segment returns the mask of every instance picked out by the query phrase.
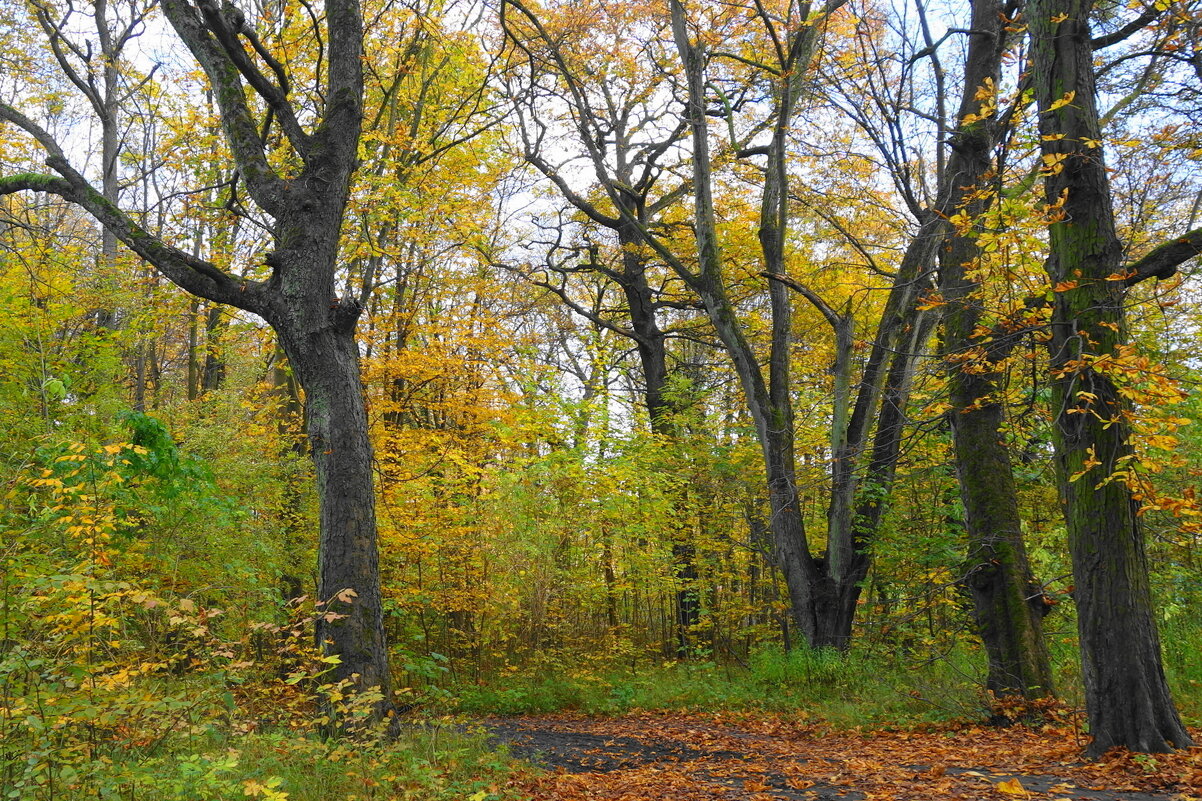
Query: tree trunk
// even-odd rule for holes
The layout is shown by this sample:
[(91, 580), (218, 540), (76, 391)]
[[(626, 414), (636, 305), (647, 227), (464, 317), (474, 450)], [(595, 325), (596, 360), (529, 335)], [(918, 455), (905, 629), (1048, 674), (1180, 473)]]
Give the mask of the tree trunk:
[(1003, 410), (997, 402), (984, 401), (997, 386), (988, 377), (954, 374), (949, 416), (952, 423), (956, 467), (968, 532), (968, 553), (963, 583), (971, 595), (977, 632), (984, 644), (988, 660), (987, 688), (997, 696), (1018, 695), (1029, 698), (1052, 695), (1053, 689), (1050, 661), (1042, 633), (1043, 593), (1033, 580), (1026, 555), (1009, 452), (999, 436)]
[(224, 331), (228, 326), (227, 318), (220, 306), (214, 304), (209, 307), (205, 319), (204, 337), (205, 341), (203, 366), (200, 375), (200, 394), (216, 391), (220, 389), (225, 377), (226, 366), (224, 357), (221, 352), (220, 340)]
[(301, 337), (288, 330), (279, 330), (281, 343), (303, 390), (310, 448), (315, 466), (320, 507), (319, 600), (323, 602), (316, 632), (327, 653), (337, 654), (341, 660), (331, 673), (333, 681), (352, 680), (361, 688), (378, 687), (387, 706), (391, 686), (385, 642), (379, 578), (371, 447), (358, 359), (358, 348), (352, 332), (333, 327)]
[(316, 581), (306, 580), (303, 567), (307, 565), (306, 555), (310, 545), (303, 508), (303, 483), (308, 479), (295, 460), (308, 456), (305, 444), (305, 424), (303, 406), (296, 380), (277, 339), (270, 375), (272, 386), (272, 395), (275, 400), (276, 428), (280, 441), (279, 452), (284, 468), (279, 514), (287, 562), (280, 576), (282, 598), (287, 602), (305, 595), (307, 583), (315, 589)]
[(1142, 522), (1124, 471), (1131, 470), (1130, 405), (1120, 394), (1110, 372), (1093, 366), (1122, 355), (1127, 342), (1124, 311), (1126, 281), (1119, 277), (1123, 250), (1116, 234), (1108, 177), (1102, 157), (1089, 19), (1094, 4), (1089, 0), (1037, 0), (1029, 9), (1034, 79), (1044, 160), (1045, 193), (1053, 219), (1049, 225), (1050, 253), (1045, 267), (1054, 289), (1050, 359), (1057, 473), (1072, 557), (1086, 707), (1093, 741), (1087, 753), (1096, 756), (1117, 745), (1140, 752), (1162, 752), (1193, 744), (1172, 702), (1164, 675), (1149, 583)]
[[(996, 695), (1046, 696), (1053, 694), (1050, 660), (1042, 635), (1043, 595), (1032, 577), (1023, 542), (1017, 494), (1008, 450), (1001, 435), (1004, 411), (999, 399), (1005, 377), (992, 363), (985, 344), (974, 337), (983, 316), (974, 293), (979, 284), (968, 277), (968, 269), (982, 257), (977, 238), (983, 230), (979, 220), (992, 203), (992, 193), (983, 190), (994, 168), (992, 153), (999, 134), (994, 113), (957, 129), (947, 171), (957, 177), (946, 204), (946, 214), (963, 213), (972, 221), (972, 229), (954, 230), (946, 224), (947, 237), (940, 253), (940, 290), (945, 300), (944, 345), (948, 368), (950, 412), (956, 470), (966, 520), (968, 551), (963, 584), (972, 598), (976, 627), (988, 657), (987, 688)], [(966, 57), (964, 90), (957, 118), (963, 120), (994, 100), (976, 97), (983, 87), (998, 86), (1005, 37), (999, 0), (975, 0), (971, 36)]]
[[(646, 277), (647, 256), (640, 251), (645, 247), (638, 229), (630, 220), (623, 220), (617, 227), (618, 241), (622, 254), (622, 271), (620, 284), (625, 296), (635, 342), (645, 382), (644, 403), (648, 413), (651, 432), (674, 444), (680, 440), (676, 417), (681, 408), (679, 399), (671, 396), (668, 390), (667, 338), (660, 326), (654, 297)], [(691, 528), (677, 521), (672, 548), (672, 555), (678, 587), (674, 599), (679, 658), (687, 658), (690, 652), (689, 633), (700, 622), (700, 606), (696, 585), (695, 549), (690, 534)], [(634, 203), (626, 209), (633, 219), (640, 211)]]

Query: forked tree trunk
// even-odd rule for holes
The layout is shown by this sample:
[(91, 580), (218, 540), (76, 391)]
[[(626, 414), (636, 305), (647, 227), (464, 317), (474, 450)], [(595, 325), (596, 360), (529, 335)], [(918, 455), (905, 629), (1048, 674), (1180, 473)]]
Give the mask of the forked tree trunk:
[(1090, 30), (1091, 0), (1036, 0), (1029, 8), (1034, 80), (1045, 165), (1045, 193), (1050, 207), (1048, 277), (1055, 290), (1049, 344), (1057, 474), (1072, 557), (1086, 707), (1093, 742), (1087, 751), (1095, 756), (1116, 745), (1143, 752), (1162, 752), (1192, 744), (1171, 699), (1162, 666), (1139, 506), (1122, 472), (1131, 469), (1130, 403), (1122, 397), (1111, 374), (1093, 365), (1120, 356), (1127, 340), (1124, 307), (1128, 278), (1122, 270), (1122, 248), (1116, 232), (1108, 177), (1102, 156)]

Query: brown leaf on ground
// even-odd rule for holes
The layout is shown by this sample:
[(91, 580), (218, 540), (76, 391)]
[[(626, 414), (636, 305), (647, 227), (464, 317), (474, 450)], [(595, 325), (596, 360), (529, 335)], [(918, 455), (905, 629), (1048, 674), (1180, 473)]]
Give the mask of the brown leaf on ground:
[(709, 716), (647, 713), (608, 719), (557, 716), (485, 720), (485, 726), (519, 754), (554, 772), (518, 779), (511, 789), (540, 801), (699, 801), (713, 799), (732, 801), (867, 799), (874, 801), (906, 801), (910, 799), (1068, 799), (1075, 801), (1202, 801), (1202, 747), (1154, 757), (1115, 751), (1094, 762), (1083, 762), (1079, 756), (1088, 739), (1070, 726), (996, 728), (963, 724), (909, 731), (836, 731), (821, 725), (743, 714)]

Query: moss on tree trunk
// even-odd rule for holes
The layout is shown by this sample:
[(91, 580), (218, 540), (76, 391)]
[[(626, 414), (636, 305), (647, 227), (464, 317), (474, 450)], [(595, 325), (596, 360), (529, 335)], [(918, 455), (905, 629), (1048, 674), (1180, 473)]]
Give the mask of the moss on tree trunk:
[(1112, 367), (1127, 343), (1124, 313), (1126, 282), (1112, 279), (1121, 269), (1122, 248), (1116, 233), (1109, 183), (1101, 149), (1090, 28), (1093, 0), (1038, 0), (1029, 7), (1034, 79), (1045, 163), (1045, 190), (1050, 214), (1047, 274), (1055, 290), (1049, 345), (1057, 473), (1072, 558), (1085, 698), (1094, 756), (1116, 745), (1143, 752), (1160, 752), (1192, 744), (1173, 704), (1164, 675), (1150, 589), (1141, 517), (1123, 472), (1131, 466), (1130, 405), (1117, 390)]

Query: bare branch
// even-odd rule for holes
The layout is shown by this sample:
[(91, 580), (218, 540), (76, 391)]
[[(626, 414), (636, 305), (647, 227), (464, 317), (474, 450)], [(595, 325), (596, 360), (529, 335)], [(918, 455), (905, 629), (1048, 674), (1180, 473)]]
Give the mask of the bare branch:
[(100, 192), (85, 181), (59, 156), (51, 156), (46, 162), (64, 177), (30, 173), (0, 177), (0, 196), (28, 191), (52, 194), (83, 208), (132, 250), (151, 264), (170, 280), (188, 292), (212, 301), (231, 305), (259, 314), (264, 307), (262, 300), (264, 285), (259, 282), (240, 281), (219, 270), (215, 265), (166, 244), (145, 230), (126, 214), (105, 199)]
[(1141, 15), (1121, 28), (1109, 34), (1093, 38), (1091, 44), (1094, 51), (1106, 48), (1123, 41), (1142, 30), (1159, 17), (1167, 7), (1162, 9), (1159, 2), (1151, 2)]

